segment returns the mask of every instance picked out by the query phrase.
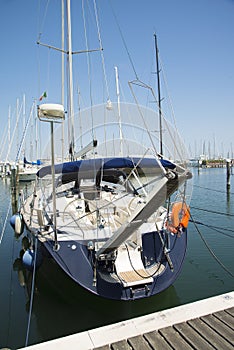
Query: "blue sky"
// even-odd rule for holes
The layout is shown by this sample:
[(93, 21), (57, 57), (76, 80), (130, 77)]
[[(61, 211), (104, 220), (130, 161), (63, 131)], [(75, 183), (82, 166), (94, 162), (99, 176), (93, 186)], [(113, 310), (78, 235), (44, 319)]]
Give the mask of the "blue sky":
[[(97, 0), (106, 69), (111, 98), (115, 100), (114, 66), (118, 66), (121, 85), (126, 99), (128, 98), (127, 82), (135, 78), (134, 72), (132, 68), (118, 28), (119, 25), (138, 77), (145, 82), (154, 84), (155, 76), (151, 74), (154, 69), (154, 44), (153, 33), (157, 32), (160, 55), (179, 130), (187, 145), (193, 152), (202, 153), (202, 147), (206, 139), (206, 152), (210, 141), (212, 149), (215, 141), (216, 152), (225, 156), (234, 150), (234, 7), (234, 0), (111, 0)], [(60, 0), (0, 0), (0, 35), (1, 39), (0, 74), (0, 118), (1, 124), (0, 141), (3, 137), (3, 132), (6, 124), (9, 104), (13, 112), (16, 106), (16, 98), (22, 99), (25, 93), (27, 108), (29, 110), (34, 99), (39, 97), (45, 89), (48, 94), (48, 102), (60, 102), (60, 53), (38, 46), (36, 42), (41, 31), (41, 41), (60, 47)], [(79, 15), (80, 0), (72, 0), (73, 50), (85, 49), (81, 26), (82, 19)], [(85, 58), (74, 57), (74, 87), (77, 92), (78, 83), (81, 89), (85, 74), (83, 68)], [(93, 16), (86, 23), (91, 47), (97, 47), (98, 41), (91, 29), (93, 25)], [(103, 97), (99, 87), (94, 94), (94, 101), (102, 102)], [(88, 91), (84, 89), (83, 98), (83, 107), (88, 103)], [(114, 11), (118, 21), (118, 25), (112, 12)], [(161, 94), (164, 96), (163, 85)], [(47, 7), (47, 15), (44, 14)]]

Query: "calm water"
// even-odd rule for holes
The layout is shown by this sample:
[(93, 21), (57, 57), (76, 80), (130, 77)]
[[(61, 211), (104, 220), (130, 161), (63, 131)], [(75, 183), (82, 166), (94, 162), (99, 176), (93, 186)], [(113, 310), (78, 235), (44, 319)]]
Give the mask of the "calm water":
[[(123, 302), (107, 300), (92, 295), (73, 283), (56, 265), (51, 266), (42, 265), (36, 276), (36, 291), (33, 302), (33, 309), (28, 340), (28, 345), (48, 340), (127, 319), (165, 309), (234, 290), (234, 279), (213, 258), (201, 238), (200, 233), (219, 260), (234, 274), (233, 254), (234, 248), (234, 176), (231, 176), (231, 188), (229, 196), (226, 191), (226, 169), (202, 169), (199, 174), (194, 169), (193, 192), (191, 203), (192, 219), (205, 225), (197, 225), (200, 235), (193, 223), (189, 223), (188, 248), (186, 258), (182, 272), (175, 284), (160, 294), (148, 299), (130, 302)], [(0, 348), (7, 347), (14, 349), (25, 346), (29, 311), (29, 294), (26, 281), (30, 282), (30, 276), (25, 276), (26, 287), (21, 287), (22, 281), (20, 273), (19, 253), (22, 248), (21, 238), (16, 239), (8, 221), (0, 248)], [(0, 180), (0, 237), (10, 203), (10, 196), (11, 188), (9, 180)], [(199, 210), (195, 208), (205, 209), (210, 211)], [(10, 207), (9, 219), (12, 212)]]

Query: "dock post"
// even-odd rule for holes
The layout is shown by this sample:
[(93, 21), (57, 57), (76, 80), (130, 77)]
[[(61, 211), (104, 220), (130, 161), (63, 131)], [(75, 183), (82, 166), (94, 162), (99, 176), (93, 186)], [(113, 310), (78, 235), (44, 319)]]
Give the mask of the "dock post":
[(12, 208), (14, 215), (18, 210), (17, 191), (17, 170), (16, 166), (12, 166), (11, 169), (11, 196)]
[(11, 186), (12, 188), (16, 188), (16, 167), (11, 167)]
[(200, 160), (198, 160), (197, 163), (198, 171), (198, 175), (200, 171)]
[(230, 177), (230, 169), (231, 161), (230, 159), (226, 159), (226, 164), (227, 174), (227, 178), (226, 176), (227, 180), (227, 190), (229, 190), (231, 186)]

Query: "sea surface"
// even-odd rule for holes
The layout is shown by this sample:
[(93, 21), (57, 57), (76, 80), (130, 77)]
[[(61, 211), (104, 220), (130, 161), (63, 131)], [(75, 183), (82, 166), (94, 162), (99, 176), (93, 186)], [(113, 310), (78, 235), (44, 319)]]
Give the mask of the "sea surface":
[(9, 222), (12, 213), (11, 194), (11, 185), (9, 179), (0, 179), (0, 323), (0, 348), (6, 347), (14, 349), (83, 331), (180, 305), (228, 292), (234, 291), (234, 175), (231, 176), (231, 188), (227, 192), (226, 185), (226, 169), (219, 168), (207, 169), (199, 169), (193, 168), (193, 191), (190, 204), (191, 210), (191, 221), (188, 228), (188, 248), (182, 271), (175, 283), (162, 293), (153, 297), (137, 301), (123, 302), (104, 299), (91, 294), (75, 284), (55, 265), (44, 264), (36, 273), (34, 298), (30, 299), (31, 274), (23, 275), (21, 263), (19, 258), (22, 247), (22, 238), (16, 238)]

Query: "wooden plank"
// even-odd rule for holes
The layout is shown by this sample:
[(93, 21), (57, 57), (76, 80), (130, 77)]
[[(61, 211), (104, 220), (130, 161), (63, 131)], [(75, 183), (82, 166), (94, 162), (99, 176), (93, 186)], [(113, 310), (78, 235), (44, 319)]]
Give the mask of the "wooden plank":
[(225, 312), (233, 316), (234, 318), (234, 307), (230, 308), (229, 308), (225, 310)]
[(182, 350), (189, 350), (193, 349), (181, 336), (173, 327), (166, 327), (162, 329), (161, 329), (158, 331), (166, 340), (173, 348), (173, 349), (178, 350), (184, 349)]
[(224, 311), (221, 311), (213, 313), (213, 315), (228, 326), (232, 329), (234, 330), (234, 316), (232, 316)]
[(128, 342), (131, 346), (133, 350), (152, 350), (152, 349), (149, 345), (147, 341), (144, 339), (142, 335), (138, 336), (135, 336), (128, 339)]
[(155, 350), (168, 350), (173, 349), (166, 341), (157, 331), (153, 331), (153, 332), (146, 333), (144, 334), (144, 338), (147, 340), (151, 347)]
[(195, 331), (190, 325), (184, 322), (184, 323), (175, 324), (173, 327), (178, 331), (185, 340), (195, 349), (204, 349), (209, 350), (214, 349), (204, 338), (200, 336), (200, 334)]
[(131, 348), (127, 341), (128, 340), (123, 340), (116, 342), (112, 344), (111, 345), (111, 349), (116, 350), (131, 350)]
[(130, 282), (145, 281), (145, 278), (149, 278), (150, 277), (146, 270), (140, 269), (139, 270), (135, 270), (129, 271), (119, 272), (118, 274), (120, 278), (126, 282)]
[(229, 343), (220, 335), (213, 329), (211, 328), (204, 322), (200, 319), (198, 318), (187, 322), (193, 328), (204, 338), (216, 349), (218, 349), (233, 350), (233, 346)]
[(96, 350), (110, 350), (110, 346), (108, 345), (104, 345), (106, 346), (102, 346), (100, 347), (94, 349)]
[(234, 350), (234, 308), (230, 308), (225, 310), (216, 312), (210, 315), (204, 316), (174, 325), (174, 326), (167, 327), (141, 335), (136, 336), (107, 345), (96, 348), (94, 350), (165, 350), (180, 350), (203, 349), (210, 350), (214, 349), (225, 350)]
[(207, 315), (200, 318), (206, 323), (224, 338), (232, 344), (234, 344), (234, 333), (232, 329), (228, 327), (213, 315)]

